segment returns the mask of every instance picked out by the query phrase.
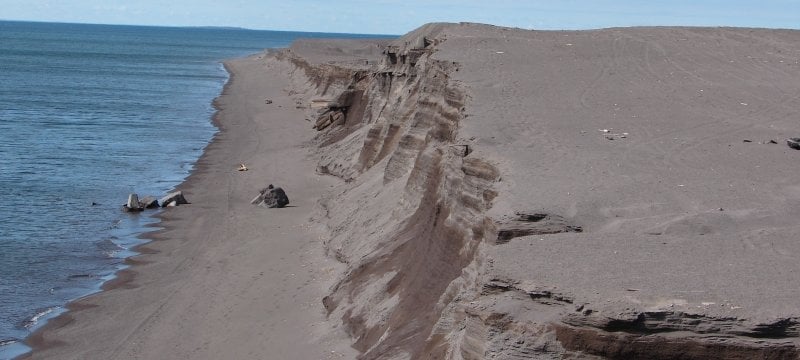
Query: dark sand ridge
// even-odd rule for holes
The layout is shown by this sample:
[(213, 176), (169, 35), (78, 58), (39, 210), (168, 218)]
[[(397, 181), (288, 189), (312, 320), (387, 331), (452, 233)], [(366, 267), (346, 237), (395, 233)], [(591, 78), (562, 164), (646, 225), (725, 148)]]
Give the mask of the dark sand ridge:
[[(378, 65), (375, 45), (352, 42), (301, 42), (273, 58), (232, 62), (234, 81), (220, 100), (222, 133), (209, 148), (185, 188), (193, 204), (166, 212), (163, 232), (148, 247), (159, 252), (138, 257), (132, 282), (72, 305), (82, 308), (58, 319), (31, 340), (46, 340), (34, 357), (77, 358), (100, 354), (99, 358), (312, 358), (347, 351), (346, 339), (319, 336), (342, 320), (362, 358), (594, 358), (732, 358), (797, 359), (800, 280), (796, 279), (800, 209), (799, 152), (788, 148), (783, 139), (800, 135), (800, 31), (752, 29), (638, 28), (572, 32), (518, 30), (471, 24), (431, 24), (395, 41)], [(285, 186), (296, 208), (264, 214), (246, 204), (264, 181)], [(325, 129), (310, 143), (310, 123), (300, 120), (318, 111), (294, 109), (294, 105), (338, 103), (347, 121)], [(511, 226), (545, 234), (505, 238), (498, 235)], [(232, 170), (241, 160), (254, 170), (243, 175)], [(511, 221), (519, 211), (537, 215), (522, 223)], [(316, 200), (321, 199), (313, 222), (306, 221)], [(282, 233), (287, 224), (311, 230)], [(326, 294), (327, 322), (318, 301)], [(322, 247), (339, 263), (323, 257)], [(341, 178), (315, 176), (315, 171)], [(276, 326), (286, 318), (291, 327)]]

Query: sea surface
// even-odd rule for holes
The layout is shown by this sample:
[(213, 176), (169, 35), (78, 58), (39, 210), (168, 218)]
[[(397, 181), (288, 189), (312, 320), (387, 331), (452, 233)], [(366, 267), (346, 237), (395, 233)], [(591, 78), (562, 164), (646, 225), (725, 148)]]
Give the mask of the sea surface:
[(129, 193), (160, 196), (177, 186), (188, 174), (217, 129), (210, 123), (214, 110), (212, 100), (218, 96), (228, 76), (220, 61), (285, 46), (297, 37), (369, 37), (366, 35), (283, 32), (212, 28), (178, 28), (18, 22), (0, 21), (0, 360), (28, 350), (21, 341), (46, 320), (61, 312), (66, 302), (99, 291), (100, 284), (124, 266), (124, 258), (133, 254), (129, 249), (143, 241), (136, 237), (158, 225), (151, 212), (131, 215), (120, 210)]

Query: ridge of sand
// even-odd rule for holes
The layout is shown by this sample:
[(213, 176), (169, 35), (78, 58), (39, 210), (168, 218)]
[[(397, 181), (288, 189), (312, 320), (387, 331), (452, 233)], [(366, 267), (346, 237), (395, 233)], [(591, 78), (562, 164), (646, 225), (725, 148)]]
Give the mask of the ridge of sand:
[[(319, 242), (324, 233), (308, 221), (317, 199), (336, 179), (316, 174), (306, 143), (311, 135), (300, 111), (285, 90), (289, 83), (290, 65), (258, 56), (226, 62), (231, 78), (215, 104), (220, 109), (215, 119), (220, 131), (206, 149), (190, 177), (180, 186), (191, 204), (165, 210), (160, 216), (163, 229), (149, 235), (153, 241), (137, 249), (142, 254), (128, 260), (133, 267), (120, 273), (118, 278), (105, 286), (104, 291), (69, 304), (69, 312), (56, 318), (26, 341), (35, 349), (29, 358), (80, 359), (213, 359), (300, 358), (307, 359), (354, 358), (349, 339), (328, 322), (320, 302), (339, 268), (339, 264), (325, 257)], [(248, 204), (251, 198), (270, 183), (285, 188), (292, 203), (283, 209), (263, 209)], [(236, 172), (238, 163), (245, 163), (250, 171)]]

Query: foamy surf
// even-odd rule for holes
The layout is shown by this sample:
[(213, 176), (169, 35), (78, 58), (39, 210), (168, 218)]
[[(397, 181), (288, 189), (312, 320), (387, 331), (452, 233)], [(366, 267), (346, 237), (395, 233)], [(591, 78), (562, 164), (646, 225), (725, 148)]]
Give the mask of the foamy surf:
[(29, 319), (23, 322), (22, 326), (27, 329), (31, 329), (37, 325), (41, 319), (54, 312), (55, 308), (48, 308), (42, 311), (41, 311)]

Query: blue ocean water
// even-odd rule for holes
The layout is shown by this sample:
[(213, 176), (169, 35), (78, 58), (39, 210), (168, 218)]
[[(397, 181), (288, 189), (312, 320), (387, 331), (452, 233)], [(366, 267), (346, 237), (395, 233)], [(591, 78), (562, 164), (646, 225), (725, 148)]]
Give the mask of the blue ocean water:
[(363, 35), (280, 32), (209, 28), (177, 28), (13, 22), (0, 21), (0, 208), (0, 360), (22, 349), (21, 341), (44, 319), (63, 310), (64, 303), (95, 291), (120, 268), (146, 226), (156, 221), (148, 216), (122, 213), (121, 207), (129, 193), (161, 195), (177, 186), (186, 177), (216, 129), (210, 122), (213, 112), (212, 101), (220, 92), (228, 76), (219, 61), (287, 45), (297, 37), (359, 37)]

